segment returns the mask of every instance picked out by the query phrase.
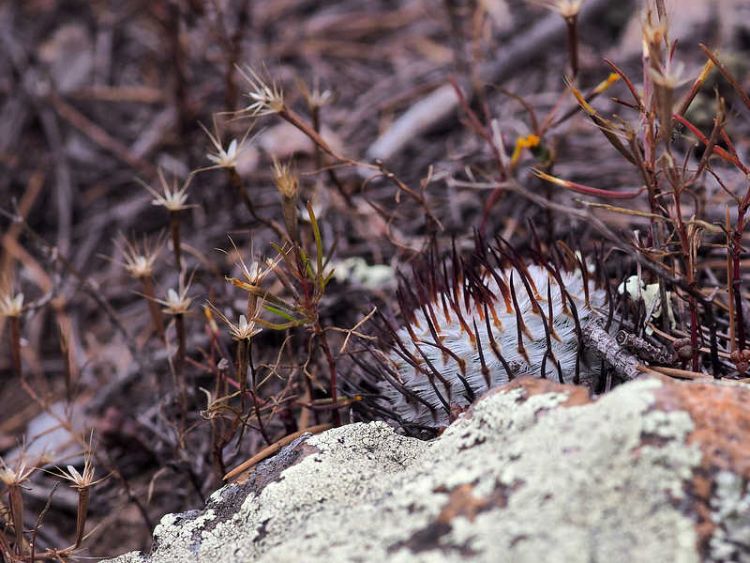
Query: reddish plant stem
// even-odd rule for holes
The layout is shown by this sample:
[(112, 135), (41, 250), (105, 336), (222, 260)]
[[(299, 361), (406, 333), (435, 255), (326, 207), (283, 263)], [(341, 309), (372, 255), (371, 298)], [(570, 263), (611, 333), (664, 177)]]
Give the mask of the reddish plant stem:
[[(741, 162), (737, 156), (736, 152), (733, 153), (726, 150), (720, 146), (713, 144), (713, 149), (711, 154), (715, 154), (724, 160), (732, 164), (741, 170), (745, 175), (750, 175), (750, 169)], [(674, 114), (673, 118), (692, 132), (704, 145), (709, 146), (711, 141), (694, 125), (686, 119), (678, 114)], [(727, 143), (728, 147), (731, 143)]]
[(153, 278), (150, 274), (142, 278), (143, 291), (147, 302), (154, 330), (163, 342), (165, 339), (165, 332), (163, 318), (160, 308), (156, 300)]
[(691, 318), (691, 332), (690, 332), (692, 356), (692, 371), (696, 372), (700, 372), (699, 351), (700, 348), (699, 343), (699, 323), (696, 299), (690, 295), (688, 299)]
[(179, 217), (179, 211), (170, 211), (170, 230), (172, 241), (176, 268), (179, 275), (182, 271), (181, 248), (180, 222)]
[(192, 113), (189, 105), (187, 93), (187, 84), (185, 68), (186, 64), (186, 57), (181, 39), (180, 29), (181, 24), (180, 3), (169, 3), (168, 11), (169, 15), (166, 23), (172, 58), (172, 67), (174, 70), (174, 92), (175, 104), (178, 111), (179, 118), (178, 125), (180, 132), (184, 132), (188, 130), (192, 121)]
[(24, 504), (20, 484), (10, 484), (8, 487), (8, 493), (9, 505), (16, 539), (15, 544), (16, 553), (22, 554), (26, 551), (25, 540), (23, 533), (23, 525)]
[[(308, 417), (309, 413), (312, 413), (313, 419), (316, 425), (320, 423), (320, 417), (318, 411), (304, 406), (303, 413), (300, 418), (298, 424), (301, 429), (309, 426), (309, 422)], [(303, 378), (305, 386), (305, 397), (309, 403), (313, 400), (313, 385), (310, 377), (303, 373)]]
[(565, 18), (567, 33), (567, 43), (572, 76), (574, 78), (577, 76), (579, 68), (578, 47), (578, 36), (577, 15), (573, 15)]
[[(320, 115), (320, 106), (316, 105), (311, 105), (310, 110), (313, 129), (319, 136), (321, 132)], [(320, 145), (314, 144), (315, 150), (315, 165), (317, 170), (321, 170), (323, 166), (323, 154)]]
[(486, 142), (492, 153), (498, 170), (499, 178), (501, 182), (507, 179), (508, 175), (500, 150), (494, 140), (490, 129), (484, 126), (477, 115), (472, 109), (462, 90), (456, 81), (451, 79), (450, 82), (459, 100), (459, 105), (466, 115), (468, 123), (472, 130)]
[[(681, 188), (675, 186), (674, 191), (675, 213), (678, 233), (683, 253), (685, 257), (685, 265), (687, 280), (690, 287), (695, 287), (695, 267), (692, 259), (693, 253), (690, 247), (690, 241), (688, 235), (686, 226), (682, 218), (680, 195)], [(700, 372), (699, 348), (699, 323), (697, 303), (693, 295), (688, 295), (688, 304), (690, 312), (691, 323), (690, 330), (690, 336), (692, 355), (692, 370), (696, 372)], [(662, 315), (665, 316), (667, 305), (666, 301), (662, 301)]]
[(83, 541), (90, 496), (90, 487), (82, 487), (78, 489), (78, 501), (76, 521), (76, 531), (74, 549), (78, 548)]
[(317, 335), (320, 340), (321, 346), (325, 354), (329, 369), (330, 375), (330, 392), (332, 404), (334, 405), (333, 414), (334, 425), (337, 427), (341, 426), (341, 417), (340, 412), (337, 406), (338, 399), (337, 388), (337, 377), (335, 360), (329, 346), (326, 335), (319, 323), (316, 323), (315, 330)]
[(63, 360), (63, 365), (66, 400), (70, 403), (72, 400), (73, 382), (72, 356), (71, 358), (70, 347), (67, 335), (62, 324), (58, 322), (58, 329), (60, 348)]
[[(746, 196), (738, 207), (738, 215), (736, 225), (732, 235), (732, 291), (734, 299), (735, 317), (736, 324), (735, 324), (739, 350), (744, 350), (746, 338), (742, 305), (741, 286), (741, 261), (742, 237), (745, 227), (745, 217), (748, 206), (748, 196)], [(747, 194), (750, 195), (750, 189)]]
[(251, 25), (251, 4), (250, 0), (244, 0), (241, 4), (236, 17), (236, 29), (230, 39), (228, 47), (228, 54), (225, 75), (225, 103), (227, 111), (235, 111), (238, 98), (238, 90), (236, 80), (236, 67), (242, 55), (242, 40), (245, 30), (249, 29)]
[(747, 108), (750, 109), (750, 97), (742, 86), (726, 66), (718, 58), (715, 53), (708, 48), (705, 44), (700, 43), (700, 47), (716, 68), (729, 83)]
[[(212, 416), (210, 418), (212, 453), (213, 466), (219, 480), (226, 472), (226, 465), (224, 461), (223, 453), (224, 447), (227, 442), (225, 427), (225, 421), (222, 417)], [(227, 394), (226, 374), (228, 363), (223, 360), (219, 362), (216, 373), (214, 392), (214, 397), (221, 397)]]
[(21, 321), (19, 316), (12, 316), (10, 319), (10, 345), (11, 359), (13, 370), (19, 379), (23, 378), (21, 355)]
[(253, 407), (255, 411), (259, 427), (259, 431), (268, 445), (272, 443), (264, 425), (261, 414), (261, 406), (258, 399), (258, 392), (257, 379), (254, 364), (252, 358), (252, 340), (247, 340), (247, 354), (249, 369), (250, 367), (252, 386), (252, 393)]
[(177, 342), (178, 346), (174, 362), (176, 383), (180, 398), (180, 403), (181, 415), (183, 424), (187, 417), (187, 388), (185, 378), (184, 370), (186, 351), (186, 334), (183, 314), (175, 314), (175, 325), (177, 336)]
[(311, 139), (321, 150), (337, 161), (346, 162), (353, 162), (337, 154), (316, 130), (304, 121), (299, 114), (290, 108), (285, 106), (279, 113), (280, 117), (298, 129)]
[(240, 401), (241, 415), (244, 416), (246, 405), (247, 379), (247, 340), (237, 340), (237, 376), (239, 384)]

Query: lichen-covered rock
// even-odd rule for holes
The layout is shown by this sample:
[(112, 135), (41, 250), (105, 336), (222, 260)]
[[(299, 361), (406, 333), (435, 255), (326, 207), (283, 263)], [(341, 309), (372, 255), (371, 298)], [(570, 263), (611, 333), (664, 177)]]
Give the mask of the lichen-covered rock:
[(298, 441), (258, 467), (243, 483), (230, 485), (215, 493), (204, 511), (164, 517), (155, 532), (155, 545), (150, 555), (129, 554), (114, 560), (120, 562), (342, 561), (608, 561), (750, 561), (750, 388), (709, 382), (686, 383), (651, 378), (631, 382), (592, 402), (584, 389), (530, 378), (491, 391), (432, 443), (400, 436), (383, 423), (353, 424)]

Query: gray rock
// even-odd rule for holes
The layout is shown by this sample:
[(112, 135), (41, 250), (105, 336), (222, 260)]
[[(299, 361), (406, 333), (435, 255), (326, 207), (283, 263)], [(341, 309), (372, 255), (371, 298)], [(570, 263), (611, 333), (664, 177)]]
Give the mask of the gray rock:
[(155, 544), (150, 555), (129, 553), (111, 561), (125, 563), (270, 561), (511, 561), (515, 562), (642, 561), (750, 561), (750, 434), (750, 388), (706, 382), (683, 383), (652, 378), (633, 381), (592, 402), (584, 389), (536, 379), (519, 380), (490, 392), (431, 443), (403, 437), (383, 423), (354, 424), (296, 441), (241, 480), (214, 493), (205, 510), (165, 516), (155, 531)]

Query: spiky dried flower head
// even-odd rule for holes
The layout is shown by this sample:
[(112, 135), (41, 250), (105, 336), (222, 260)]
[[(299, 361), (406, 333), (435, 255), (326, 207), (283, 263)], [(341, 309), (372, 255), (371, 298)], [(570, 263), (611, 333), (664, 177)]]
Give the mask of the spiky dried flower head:
[(299, 86), (302, 93), (309, 108), (320, 108), (330, 103), (333, 99), (333, 94), (331, 90), (327, 89), (321, 89), (320, 84), (320, 80), (316, 77), (311, 88), (305, 82), (300, 81)]
[(249, 265), (244, 260), (240, 258), (240, 268), (244, 281), (234, 277), (226, 277), (227, 281), (233, 285), (242, 289), (259, 288), (262, 282), (271, 272), (275, 271), (281, 261), (281, 257), (272, 258), (268, 258), (264, 260), (252, 260)]
[(188, 195), (188, 189), (193, 176), (190, 176), (180, 187), (176, 178), (172, 180), (171, 185), (166, 178), (162, 170), (158, 169), (158, 174), (161, 187), (160, 193), (144, 182), (140, 182), (145, 189), (153, 196), (152, 205), (163, 207), (171, 212), (178, 212), (192, 207), (187, 203)]
[(237, 165), (237, 159), (242, 148), (238, 143), (237, 139), (233, 139), (225, 149), (219, 144), (215, 144), (215, 153), (207, 153), (207, 158), (217, 166), (220, 168), (235, 168)]
[(164, 240), (163, 235), (154, 241), (150, 241), (145, 237), (140, 241), (132, 241), (122, 236), (115, 241), (116, 246), (118, 247), (123, 256), (123, 260), (119, 263), (124, 267), (128, 274), (134, 278), (139, 279), (147, 278), (152, 276), (154, 272), (154, 267), (163, 247)]
[(516, 259), (509, 265), (492, 264), (482, 255), (472, 265), (454, 257), (454, 272), (450, 275), (445, 264), (431, 263), (422, 274), (400, 288), (398, 296), (404, 320), (400, 327), (389, 321), (385, 323), (391, 344), (388, 352), (376, 355), (377, 370), (382, 375), (379, 387), (386, 400), (380, 404), (401, 425), (433, 429), (446, 426), (484, 391), (523, 375), (548, 378), (563, 382), (590, 382), (597, 373), (588, 367), (581, 331), (598, 316), (596, 310), (604, 305), (607, 292), (596, 288), (583, 269), (568, 271), (548, 264), (531, 266)]
[[(210, 304), (211, 307), (221, 319), (226, 324), (233, 339), (240, 341), (247, 341), (251, 339), (256, 335), (262, 331), (261, 327), (257, 325), (255, 319), (248, 320), (245, 314), (240, 314), (238, 322), (234, 323), (225, 315), (214, 306)], [(262, 304), (256, 308), (260, 309), (262, 308)]]
[[(270, 273), (276, 269), (282, 258), (279, 256), (273, 259), (265, 259), (253, 257), (248, 263), (242, 256), (234, 241), (230, 238), (233, 249), (233, 256), (235, 256), (235, 266), (239, 269), (244, 280), (229, 275), (225, 279), (234, 286), (244, 289), (259, 287), (261, 283)], [(253, 256), (252, 247), (249, 255)]]
[(0, 457), (0, 482), (9, 487), (17, 487), (23, 484), (32, 475), (36, 468), (34, 465), (29, 465), (27, 461), (22, 457), (19, 458), (12, 467), (6, 463), (4, 459)]
[(285, 199), (292, 200), (297, 197), (299, 190), (299, 180), (292, 164), (290, 163), (282, 163), (274, 158), (273, 167), (273, 176), (274, 182), (278, 190)]
[(174, 315), (183, 314), (187, 313), (192, 303), (192, 298), (187, 296), (187, 290), (182, 290), (180, 291), (170, 288), (167, 293), (166, 299), (158, 301), (164, 306), (164, 312)]
[(237, 67), (240, 73), (250, 86), (247, 95), (251, 102), (243, 111), (248, 113), (252, 116), (256, 117), (275, 114), (281, 112), (285, 106), (283, 91), (273, 80), (262, 78), (256, 71), (249, 67), (244, 69)]
[(534, 0), (534, 3), (542, 6), (550, 10), (558, 12), (563, 18), (568, 19), (576, 17), (579, 13), (583, 4), (583, 0)]
[(258, 286), (267, 275), (275, 270), (281, 260), (280, 256), (275, 258), (268, 258), (264, 260), (252, 260), (249, 266), (242, 260), (240, 261), (242, 274), (247, 281), (247, 283)]
[(643, 56), (648, 59), (650, 65), (653, 69), (664, 63), (665, 56), (664, 49), (665, 51), (668, 35), (668, 27), (665, 21), (654, 22), (654, 15), (650, 10), (646, 10), (642, 22), (642, 42)]
[(18, 318), (22, 315), (23, 309), (24, 297), (24, 293), (13, 293), (9, 291), (7, 293), (0, 295), (0, 317), (14, 318)]
[(225, 149), (220, 139), (218, 132), (211, 133), (203, 124), (199, 124), (204, 131), (208, 136), (214, 150), (207, 153), (206, 157), (213, 165), (209, 168), (216, 168), (233, 169), (237, 167), (238, 160), (246, 145), (245, 142), (252, 128), (248, 129), (241, 139), (232, 139)]
[(89, 443), (89, 447), (84, 455), (84, 466), (80, 473), (77, 468), (72, 465), (67, 465), (65, 469), (57, 468), (57, 472), (51, 472), (52, 474), (69, 482), (71, 487), (80, 490), (89, 489), (106, 478), (95, 479), (95, 468), (93, 462), (93, 453)]
[(185, 284), (181, 275), (177, 290), (173, 288), (168, 289), (167, 294), (165, 299), (155, 299), (155, 301), (163, 306), (163, 311), (168, 314), (173, 315), (184, 315), (188, 313), (194, 299), (188, 296), (192, 279)]

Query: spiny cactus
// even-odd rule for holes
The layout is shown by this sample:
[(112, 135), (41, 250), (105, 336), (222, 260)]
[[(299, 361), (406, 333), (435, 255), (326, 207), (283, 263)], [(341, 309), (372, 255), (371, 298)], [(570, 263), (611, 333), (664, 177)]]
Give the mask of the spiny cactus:
[(549, 264), (526, 264), (510, 252), (501, 252), (499, 247), (483, 247), (479, 245), (469, 261), (453, 256), (451, 268), (431, 255), (408, 283), (403, 283), (399, 291), (403, 325), (384, 320), (388, 335), (388, 348), (370, 351), (377, 360), (367, 371), (380, 373), (380, 411), (406, 427), (434, 429), (445, 426), (486, 390), (523, 375), (543, 377), (566, 383), (591, 383), (597, 366), (583, 345), (585, 332), (593, 329), (608, 296), (604, 290), (598, 289), (580, 260), (568, 260), (568, 267)]

